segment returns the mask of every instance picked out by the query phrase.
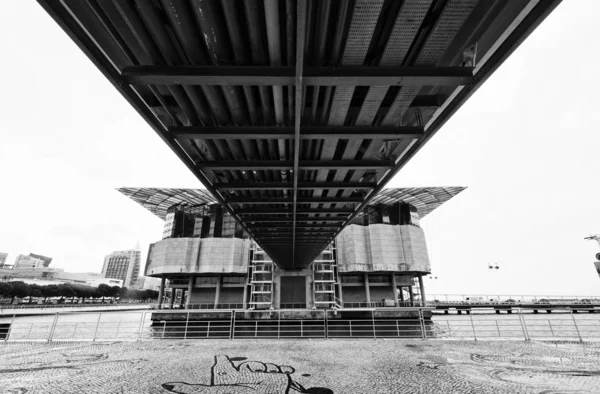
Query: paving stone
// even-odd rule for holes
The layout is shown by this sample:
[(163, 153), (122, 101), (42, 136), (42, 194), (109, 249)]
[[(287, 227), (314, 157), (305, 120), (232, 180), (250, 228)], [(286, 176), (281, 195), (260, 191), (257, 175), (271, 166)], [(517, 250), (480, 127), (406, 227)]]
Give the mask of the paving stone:
[(600, 343), (555, 342), (407, 340), (330, 340), (232, 341), (228, 340), (192, 341), (155, 340), (139, 342), (102, 342), (0, 343), (0, 393), (289, 393), (545, 393), (600, 393)]

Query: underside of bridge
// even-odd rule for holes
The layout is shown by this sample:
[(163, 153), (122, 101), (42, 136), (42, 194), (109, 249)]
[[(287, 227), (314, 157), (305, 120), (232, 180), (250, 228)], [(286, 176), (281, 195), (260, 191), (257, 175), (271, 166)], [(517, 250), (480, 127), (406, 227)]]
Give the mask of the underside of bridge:
[(280, 267), (290, 269), (305, 268), (371, 200), (560, 2), (551, 0), (511, 1), (499, 0), (273, 0), (37, 0), (204, 185), (217, 202), (231, 214)]

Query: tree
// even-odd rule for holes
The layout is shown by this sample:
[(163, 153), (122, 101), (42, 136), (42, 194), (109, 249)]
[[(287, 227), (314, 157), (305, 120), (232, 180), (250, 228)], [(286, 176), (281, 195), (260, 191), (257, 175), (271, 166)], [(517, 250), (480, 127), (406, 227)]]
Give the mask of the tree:
[(12, 290), (12, 286), (10, 283), (4, 282), (0, 282), (0, 297), (9, 297)]
[(72, 287), (66, 284), (63, 284), (58, 286), (59, 290), (59, 293), (61, 297), (61, 301), (62, 301), (62, 297), (66, 298), (70, 298), (75, 296), (75, 292)]
[(119, 291), (119, 297), (122, 299), (128, 298), (128, 293), (129, 291), (127, 287), (121, 287)]
[(104, 297), (109, 297), (112, 291), (112, 289), (109, 285), (105, 284), (100, 284), (97, 288), (98, 293), (102, 298), (102, 303), (104, 303)]
[(59, 295), (58, 287), (55, 285), (49, 285), (47, 286), (43, 286), (41, 289), (42, 295), (44, 298), (44, 303), (46, 303), (48, 298), (51, 297), (55, 297)]
[(31, 290), (29, 294), (30, 298), (29, 303), (31, 303), (33, 298), (34, 297), (38, 298), (42, 296), (42, 292), (41, 287), (39, 287)]
[(121, 287), (119, 286), (112, 286), (110, 296), (115, 298), (120, 296), (120, 291)]
[(12, 287), (11, 291), (9, 295), (10, 296), (12, 297), (11, 303), (14, 303), (14, 299), (18, 297), (19, 298), (23, 298), (29, 295), (30, 288), (29, 285), (21, 281), (17, 281), (15, 282), (11, 282)]

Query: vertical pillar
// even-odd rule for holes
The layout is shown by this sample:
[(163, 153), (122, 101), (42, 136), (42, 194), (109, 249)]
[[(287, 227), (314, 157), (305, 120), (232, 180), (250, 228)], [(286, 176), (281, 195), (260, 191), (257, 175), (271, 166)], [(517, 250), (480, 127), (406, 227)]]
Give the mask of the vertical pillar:
[(186, 304), (186, 309), (189, 309), (191, 304), (192, 295), (194, 283), (194, 279), (195, 279), (193, 275), (190, 275), (188, 283), (187, 295)]
[(426, 297), (424, 287), (422, 274), (419, 274), (418, 278), (419, 282), (420, 291), (421, 299), (421, 306), (424, 307), (426, 306)]
[(247, 309), (247, 300), (248, 286), (245, 282), (244, 285), (243, 292), (242, 309)]
[(413, 285), (409, 286), (410, 304), (411, 302), (410, 306), (414, 307), (414, 295), (412, 287), (412, 286)]
[(220, 293), (221, 287), (221, 283), (222, 277), (220, 274), (218, 277), (217, 275), (216, 289), (215, 293), (214, 308), (217, 309), (217, 305), (219, 304)]
[(343, 307), (343, 287), (341, 277), (338, 277), (338, 281), (337, 285), (338, 289), (338, 296), (340, 307)]
[(397, 283), (395, 273), (392, 273), (391, 276), (392, 289), (393, 293), (394, 305), (397, 306), (398, 306), (398, 296)]
[(282, 289), (281, 284), (281, 277), (279, 273), (275, 274), (275, 267), (273, 271), (272, 282), (272, 295), (271, 304), (274, 309), (280, 309), (281, 305), (281, 293)]
[(316, 306), (313, 301), (314, 290), (313, 287), (314, 282), (312, 280), (312, 275), (306, 275), (305, 280), (306, 286), (305, 284), (306, 297), (305, 295), (306, 303), (306, 307), (307, 309)]
[(366, 302), (369, 303), (371, 302), (370, 295), (369, 280), (368, 273), (365, 272), (364, 275), (364, 281), (366, 298)]
[(166, 280), (165, 275), (162, 275), (161, 278), (161, 284), (159, 289), (158, 304), (158, 309), (162, 309), (162, 306), (164, 295), (165, 284)]
[(403, 304), (404, 300), (403, 286), (400, 286), (399, 297), (400, 295), (400, 300)]
[(176, 295), (176, 290), (175, 288), (171, 288), (170, 308), (171, 309), (173, 309), (174, 302)]

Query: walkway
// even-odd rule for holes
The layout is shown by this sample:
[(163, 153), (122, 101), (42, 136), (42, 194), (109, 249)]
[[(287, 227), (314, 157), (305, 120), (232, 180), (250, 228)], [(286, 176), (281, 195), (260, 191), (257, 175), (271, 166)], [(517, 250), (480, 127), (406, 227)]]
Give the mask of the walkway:
[(538, 342), (486, 341), (359, 340), (311, 341), (304, 340), (243, 342), (224, 340), (200, 341), (174, 341), (97, 343), (59, 342), (46, 344), (10, 343), (0, 345), (0, 385), (5, 393), (228, 393), (428, 393), (591, 393), (600, 392), (600, 344), (581, 344), (565, 342)]

